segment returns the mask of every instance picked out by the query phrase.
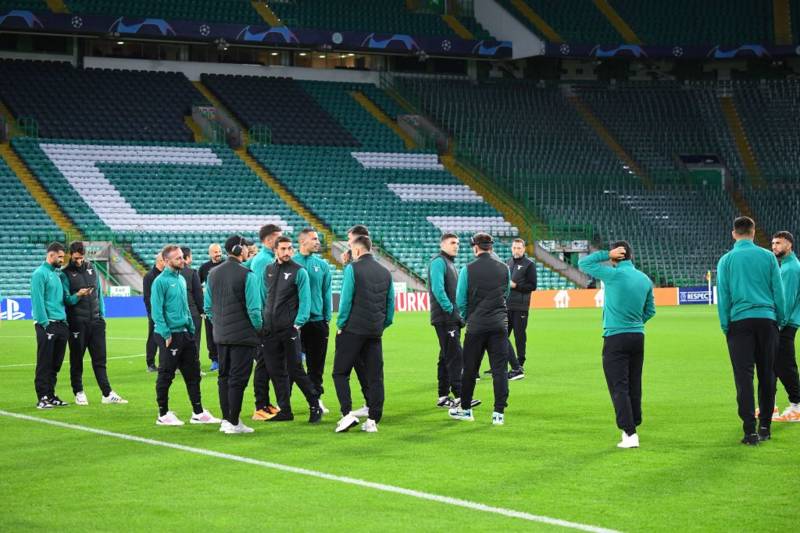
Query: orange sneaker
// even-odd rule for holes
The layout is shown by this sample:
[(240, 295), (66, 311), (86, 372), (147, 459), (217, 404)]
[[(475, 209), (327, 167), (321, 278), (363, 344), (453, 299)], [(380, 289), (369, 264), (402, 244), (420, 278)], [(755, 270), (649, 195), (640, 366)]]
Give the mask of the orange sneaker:
[[(776, 404), (773, 410), (772, 417), (773, 420), (777, 420), (776, 419), (781, 416), (778, 408)], [(755, 418), (759, 418), (760, 414), (760, 409), (756, 406), (755, 413)]]
[(280, 408), (277, 407), (269, 403), (266, 409), (267, 412), (274, 416), (275, 415), (280, 412)]
[(274, 417), (275, 415), (264, 409), (256, 410), (252, 416), (252, 420), (257, 421), (266, 421)]
[(778, 417), (773, 416), (773, 421), (778, 422), (800, 422), (800, 407), (796, 407), (790, 404)]

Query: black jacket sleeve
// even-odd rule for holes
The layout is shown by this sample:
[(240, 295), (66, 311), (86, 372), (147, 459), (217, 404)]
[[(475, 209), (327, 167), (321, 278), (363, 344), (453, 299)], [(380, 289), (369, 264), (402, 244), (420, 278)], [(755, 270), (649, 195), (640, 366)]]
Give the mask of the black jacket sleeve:
[(152, 272), (148, 272), (143, 279), (143, 294), (144, 302), (148, 318), (151, 316), (151, 305), (150, 303), (151, 289), (154, 277), (152, 276)]
[(192, 296), (199, 311), (202, 315), (204, 307), (203, 292), (198, 272), (196, 270), (192, 270)]
[(517, 280), (515, 290), (525, 293), (531, 292), (537, 290), (537, 270), (535, 262), (531, 261), (528, 265), (525, 271), (524, 277), (518, 281)]

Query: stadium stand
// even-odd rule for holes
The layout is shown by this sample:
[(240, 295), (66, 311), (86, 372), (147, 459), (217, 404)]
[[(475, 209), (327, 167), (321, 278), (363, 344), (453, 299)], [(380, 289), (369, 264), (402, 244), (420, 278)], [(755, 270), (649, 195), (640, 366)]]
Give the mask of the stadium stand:
[(39, 137), (70, 139), (165, 141), (192, 141), (192, 134), (184, 121), (184, 116), (190, 115), (192, 105), (206, 102), (183, 74), (170, 73), (93, 69), (77, 69), (66, 63), (5, 60), (0, 62), (0, 97), (15, 117), (31, 117), (37, 121)]
[[(679, 154), (718, 153), (727, 159), (735, 176), (741, 176), (741, 165), (723, 122), (712, 85), (636, 84), (535, 85), (527, 82), (500, 82), (477, 85), (458, 81), (443, 82), (415, 77), (399, 79), (397, 86), (456, 138), (462, 155), (473, 159), (498, 184), (514, 194), (546, 221), (555, 238), (562, 229), (591, 225), (588, 237), (603, 243), (625, 237), (639, 250), (643, 269), (659, 284), (699, 283), (728, 245), (727, 231), (735, 211), (725, 190), (688, 184), (676, 158)], [(652, 173), (656, 185), (650, 188), (624, 165), (579, 116), (567, 99), (573, 91), (587, 102), (629, 152)], [(705, 240), (702, 251), (697, 252), (696, 227), (705, 227), (710, 238)]]
[[(774, 41), (772, 6), (749, 0), (677, 0), (673, 2), (649, 2), (638, 0), (610, 0), (609, 5), (633, 31), (643, 44), (662, 45), (718, 44), (723, 45), (758, 44), (770, 43)], [(521, 3), (525, 5), (548, 24), (562, 40), (569, 43), (614, 44), (626, 42), (595, 3), (582, 0), (524, 0), (517, 2), (510, 0), (499, 0), (500, 5), (533, 31), (544, 38), (548, 38), (526, 14), (514, 5)]]
[(71, 13), (137, 17), (151, 17), (167, 19), (211, 22), (253, 24), (264, 24), (263, 20), (256, 11), (249, 0), (171, 0), (166, 2), (157, 0), (65, 0), (66, 5)]
[[(268, 2), (274, 13), (288, 26), (302, 28), (315, 28), (344, 31), (364, 31), (387, 34), (401, 33), (416, 36), (444, 37), (449, 36), (456, 37), (453, 30), (445, 23), (440, 15), (429, 13), (417, 13), (409, 11), (404, 0), (383, 0), (376, 2), (369, 0), (296, 0), (291, 2), (281, 1)], [(477, 39), (491, 39), (491, 35), (472, 17), (460, 16), (457, 20)]]
[[(63, 239), (63, 234), (56, 225), (41, 208), (9, 167), (0, 158), (0, 190), (4, 191), (0, 199), (0, 297), (17, 296), (28, 296), (30, 288), (30, 273), (41, 263), (46, 247), (46, 243), (52, 240)], [(25, 228), (25, 232), (20, 232), (20, 228)]]

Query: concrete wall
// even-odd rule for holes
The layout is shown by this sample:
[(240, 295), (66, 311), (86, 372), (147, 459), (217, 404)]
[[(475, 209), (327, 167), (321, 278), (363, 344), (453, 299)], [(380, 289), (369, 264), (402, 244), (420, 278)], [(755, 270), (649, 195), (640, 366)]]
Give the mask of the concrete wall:
[(513, 50), (511, 58), (516, 59), (544, 54), (545, 48), (545, 42), (532, 32), (522, 23), (493, 0), (474, 0), (474, 7), (475, 18), (497, 39), (511, 41)]

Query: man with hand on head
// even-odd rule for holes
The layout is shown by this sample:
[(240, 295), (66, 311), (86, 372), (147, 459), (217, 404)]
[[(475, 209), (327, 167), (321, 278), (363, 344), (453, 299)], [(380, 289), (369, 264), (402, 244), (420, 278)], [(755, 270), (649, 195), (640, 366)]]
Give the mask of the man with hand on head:
[[(625, 241), (616, 241), (609, 252), (598, 251), (579, 260), (579, 268), (589, 275), (606, 283), (603, 314), (604, 341), (603, 352), (603, 368), (616, 415), (617, 427), (623, 431), (621, 441), (616, 445), (621, 448), (639, 448), (637, 428), (642, 423), (641, 391), (644, 350), (644, 324), (655, 315), (652, 282), (645, 274), (636, 269), (632, 262), (633, 253), (630, 244)], [(603, 265), (608, 260), (612, 265)]]
[(214, 324), (215, 343), (218, 348), (219, 362), (218, 391), (223, 420), (219, 430), (227, 434), (250, 433), (254, 431), (242, 422), (240, 416), (244, 392), (250, 377), (257, 348), (260, 344), (259, 333), (262, 327), (260, 287), (254, 274), (241, 264), (244, 253), (243, 237), (235, 235), (228, 238), (225, 244), (228, 260), (209, 274), (204, 299), (204, 312)]
[(184, 266), (183, 253), (178, 245), (167, 245), (162, 250), (162, 256), (165, 261), (165, 270), (154, 280), (151, 292), (151, 305), (156, 341), (159, 347), (159, 365), (156, 383), (156, 394), (159, 412), (156, 424), (166, 426), (180, 426), (185, 424), (169, 409), (168, 400), (169, 390), (174, 379), (176, 370), (179, 369), (186, 385), (193, 412), (189, 423), (196, 424), (220, 424), (220, 419), (214, 417), (202, 407), (200, 385), (201, 377), (198, 351), (194, 338), (194, 323), (189, 312), (186, 283), (181, 273)]

